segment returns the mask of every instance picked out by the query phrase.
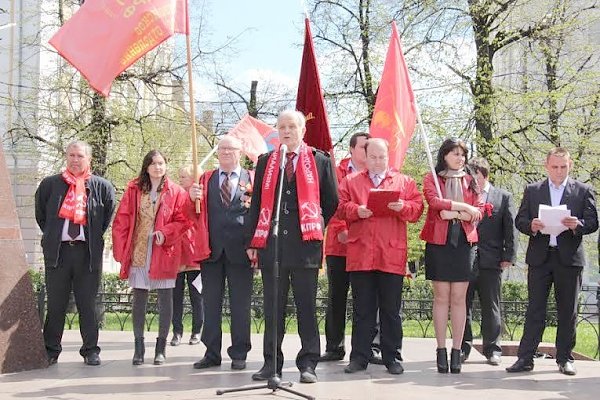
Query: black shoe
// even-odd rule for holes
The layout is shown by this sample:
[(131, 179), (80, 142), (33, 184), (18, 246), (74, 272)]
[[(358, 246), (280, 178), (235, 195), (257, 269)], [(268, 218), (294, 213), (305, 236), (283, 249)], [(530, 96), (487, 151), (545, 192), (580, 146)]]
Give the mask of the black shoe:
[(325, 361), (323, 362), (334, 361), (339, 361), (344, 359), (345, 353), (345, 352), (326, 351), (323, 355), (320, 356), (319, 361)]
[(98, 353), (91, 353), (85, 356), (84, 357), (84, 362), (86, 365), (93, 366), (98, 366), (101, 364), (101, 360)]
[(132, 364), (135, 365), (141, 365), (144, 363), (145, 347), (144, 341), (144, 337), (139, 337), (141, 338), (135, 338), (134, 349), (134, 355), (132, 360)]
[(231, 369), (234, 370), (242, 370), (246, 369), (246, 361), (244, 360), (239, 360), (233, 359), (231, 362)]
[(154, 365), (161, 365), (165, 363), (166, 359), (166, 338), (157, 338), (156, 341), (155, 350)]
[(451, 350), (450, 363), (450, 372), (454, 374), (457, 374), (461, 372), (461, 350), (452, 348)]
[(437, 369), (439, 373), (448, 373), (449, 368), (448, 363), (447, 349), (445, 348), (440, 348), (436, 349), (436, 357)]
[(316, 383), (317, 381), (317, 377), (315, 371), (313, 367), (307, 367), (302, 370), (301, 369), (300, 378), (300, 382), (303, 383)]
[(527, 360), (520, 358), (511, 366), (506, 368), (506, 371), (510, 373), (523, 372), (528, 372), (533, 370), (534, 366), (533, 360)]
[(399, 375), (403, 373), (404, 371), (404, 369), (401, 363), (396, 361), (395, 361), (390, 364), (386, 366), (387, 369), (389, 373), (395, 375)]
[[(264, 381), (268, 380), (272, 377), (273, 373), (272, 369), (266, 365), (262, 365), (264, 366), (257, 372), (252, 375), (252, 380), (257, 381)], [(280, 372), (276, 375), (281, 378), (281, 372)]]
[(566, 375), (570, 376), (574, 376), (577, 372), (573, 362), (571, 361), (567, 361), (563, 363), (559, 363), (559, 372)]
[(190, 338), (189, 341), (189, 345), (195, 345), (200, 343), (200, 334), (198, 333), (193, 333)]
[(361, 364), (356, 361), (350, 361), (350, 363), (344, 368), (344, 372), (349, 374), (358, 372), (366, 370), (366, 366), (361, 365)]
[(48, 359), (48, 366), (50, 366), (56, 364), (58, 360), (58, 356), (48, 356), (47, 361)]
[(221, 365), (221, 362), (214, 361), (210, 359), (205, 356), (199, 361), (193, 364), (193, 368), (196, 369), (204, 369), (219, 366)]
[(182, 334), (178, 333), (173, 333), (173, 336), (170, 342), (170, 345), (173, 346), (179, 346), (181, 342), (181, 340)]

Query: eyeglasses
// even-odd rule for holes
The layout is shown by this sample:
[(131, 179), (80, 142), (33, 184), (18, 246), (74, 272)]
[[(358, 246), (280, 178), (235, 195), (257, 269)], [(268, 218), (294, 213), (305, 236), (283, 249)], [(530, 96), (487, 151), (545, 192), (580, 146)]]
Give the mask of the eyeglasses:
[(218, 149), (217, 150), (221, 152), (230, 151), (236, 151), (241, 150), (240, 148), (228, 147), (218, 147)]

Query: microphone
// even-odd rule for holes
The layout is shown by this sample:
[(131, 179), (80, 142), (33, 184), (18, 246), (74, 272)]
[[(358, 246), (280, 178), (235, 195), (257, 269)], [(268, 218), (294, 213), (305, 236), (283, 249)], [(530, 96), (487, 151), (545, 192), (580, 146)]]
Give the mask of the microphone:
[(281, 144), (280, 149), (281, 155), (281, 159), (280, 169), (283, 170), (285, 166), (286, 160), (286, 155), (288, 151), (288, 148), (286, 144)]

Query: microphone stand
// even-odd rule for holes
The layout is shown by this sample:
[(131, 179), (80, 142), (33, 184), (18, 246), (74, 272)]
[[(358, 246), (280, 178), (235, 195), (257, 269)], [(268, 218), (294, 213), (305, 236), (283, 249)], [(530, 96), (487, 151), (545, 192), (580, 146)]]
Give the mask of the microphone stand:
[(280, 266), (279, 249), (279, 226), (281, 199), (285, 170), (287, 147), (286, 145), (281, 145), (281, 160), (278, 180), (277, 193), (274, 212), (272, 220), (272, 228), (271, 235), (274, 248), (274, 261), (272, 274), (273, 280), (273, 284), (272, 315), (273, 315), (271, 328), (273, 333), (272, 364), (272, 374), (266, 384), (221, 390), (216, 391), (217, 396), (227, 393), (247, 391), (261, 389), (271, 389), (273, 394), (278, 390), (282, 390), (308, 400), (316, 400), (313, 396), (303, 394), (290, 388), (293, 384), (290, 382), (282, 382), (280, 377), (277, 375), (278, 333), (278, 321), (279, 315), (278, 310), (279, 270)]

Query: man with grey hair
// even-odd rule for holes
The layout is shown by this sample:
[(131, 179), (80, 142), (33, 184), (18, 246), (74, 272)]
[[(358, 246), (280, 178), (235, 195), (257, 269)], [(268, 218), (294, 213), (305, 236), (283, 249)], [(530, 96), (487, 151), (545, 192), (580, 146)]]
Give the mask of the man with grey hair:
[(240, 166), (242, 144), (240, 140), (232, 136), (226, 136), (218, 142), (217, 153), (220, 167), (202, 174), (199, 184), (194, 184), (190, 190), (190, 198), (194, 201), (198, 198), (203, 200), (203, 211), (207, 214), (210, 257), (202, 262), (202, 276), (204, 305), (204, 324), (201, 339), (207, 348), (204, 357), (193, 365), (195, 369), (204, 369), (221, 365), (222, 326), (222, 309), (225, 284), (227, 280), (231, 313), (231, 345), (227, 351), (231, 361), (231, 370), (242, 370), (246, 368), (246, 357), (251, 348), (250, 331), (251, 298), (253, 277), (250, 261), (245, 251), (243, 225), (249, 210), (243, 198), (251, 186), (250, 172)]
[(47, 310), (43, 332), (49, 365), (55, 364), (62, 350), (61, 342), (64, 328), (67, 307), (72, 289), (79, 315), (80, 330), (83, 341), (80, 353), (87, 365), (100, 365), (98, 341), (98, 324), (95, 307), (98, 290), (102, 273), (102, 259), (104, 247), (103, 236), (109, 226), (115, 205), (115, 193), (113, 185), (106, 180), (91, 173), (91, 147), (87, 143), (80, 141), (73, 141), (66, 147), (66, 169), (62, 173), (43, 178), (35, 194), (35, 211), (37, 223), (42, 231), (42, 245), (45, 267), (45, 282), (47, 294)]

